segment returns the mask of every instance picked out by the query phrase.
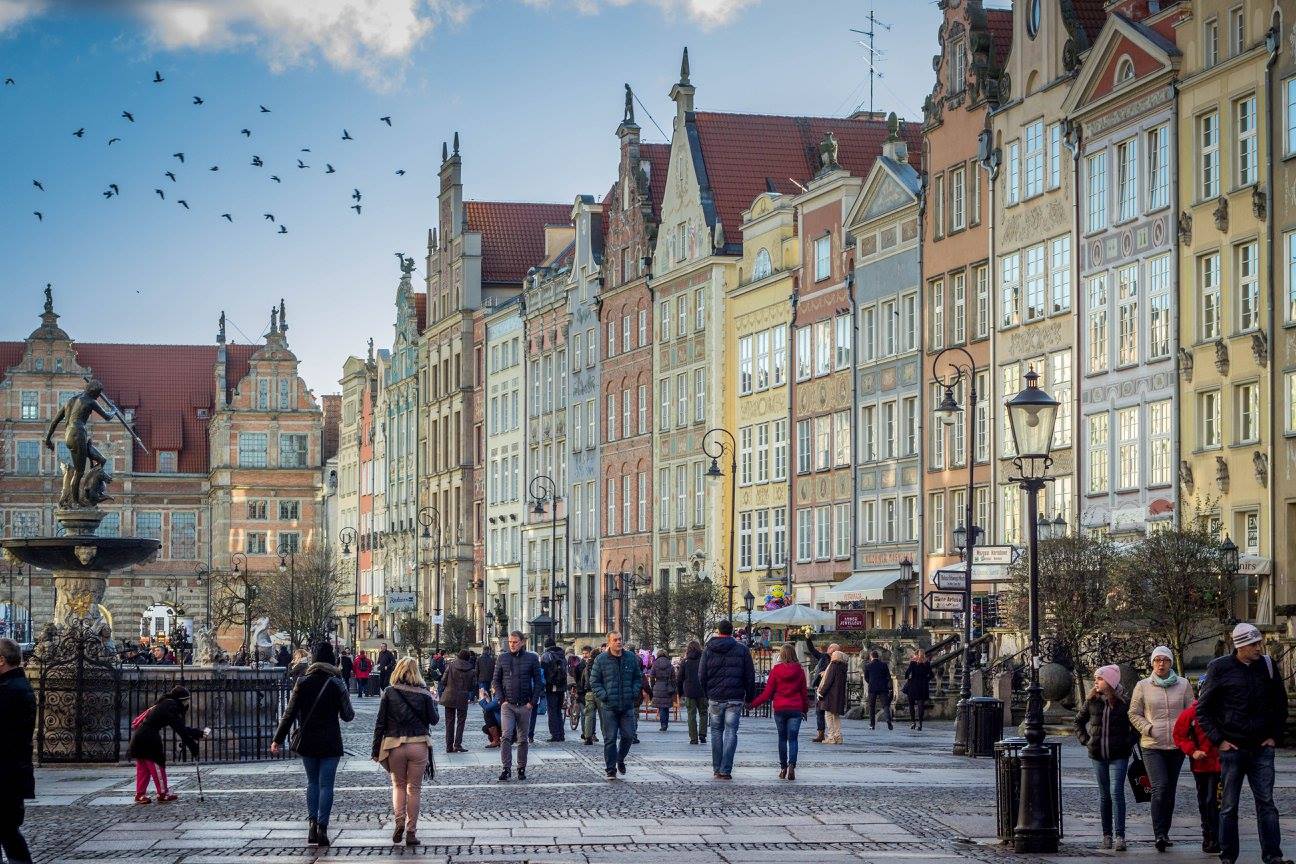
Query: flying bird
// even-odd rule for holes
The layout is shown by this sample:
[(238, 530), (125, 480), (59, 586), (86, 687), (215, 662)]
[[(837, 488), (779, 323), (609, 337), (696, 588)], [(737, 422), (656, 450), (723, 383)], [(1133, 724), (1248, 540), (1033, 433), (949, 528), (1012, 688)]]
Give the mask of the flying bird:
[(11, 77), (7, 77), (4, 82), (6, 86), (12, 86), (15, 84), (15, 80)]
[(270, 109), (263, 105), (259, 105), (260, 113), (271, 113)]
[(252, 158), (251, 165), (255, 167), (263, 167), (264, 164), (260, 157), (255, 154)]
[(76, 137), (80, 138), (84, 137), (86, 129), (83, 127), (72, 133)]
[(111, 146), (112, 144), (120, 142), (122, 140), (118, 137), (113, 137), (108, 140), (107, 146)]
[(182, 152), (173, 153), (173, 157), (176, 158), (183, 164), (185, 160), (185, 154)]
[(220, 170), (218, 165), (214, 165), (209, 168), (209, 171), (214, 172), (218, 171)]
[(284, 234), (289, 233), (288, 232), (285, 226), (281, 225), (280, 225), (277, 233), (282, 234)]
[(178, 199), (177, 202), (180, 206), (183, 206), (186, 210), (190, 209), (188, 202), (183, 199)]
[(200, 106), (204, 104), (204, 100), (198, 96), (193, 96), (193, 106)]
[(38, 211), (33, 211), (33, 215), (39, 220), (37, 221), (43, 221), (43, 216), (42, 212)]
[(220, 217), (225, 219), (229, 222), (232, 223), (233, 220), (231, 214), (227, 213), (223, 213)]
[(43, 186), (39, 180), (33, 180), (32, 182), (33, 186), (43, 192), (45, 190)]
[(390, 127), (392, 124), (390, 115), (386, 116), (380, 117), (380, 121), (384, 123)]
[(307, 147), (300, 148), (300, 152), (304, 152), (307, 153), (311, 152), (311, 149)]
[(116, 183), (109, 183), (109, 187), (113, 192), (115, 194), (119, 195), (120, 191)]
[(394, 172), (398, 176), (404, 176), (407, 172), (403, 169), (399, 169)]
[(336, 173), (334, 168), (330, 163), (326, 163), (326, 169), (325, 173), (327, 174)]
[(354, 188), (352, 199), (357, 202), (361, 202), (362, 196), (359, 190)]
[(301, 159), (297, 159), (297, 166), (300, 169), (304, 169), (310, 167), (304, 163)]
[(114, 196), (111, 190), (105, 190), (102, 194), (105, 199), (108, 199)]
[(349, 132), (344, 128), (342, 132), (342, 140), (355, 140), (349, 134)]
[(174, 173), (170, 171), (166, 171), (168, 172), (164, 172), (165, 176), (169, 178), (173, 183), (176, 182), (176, 177)]
[(239, 131), (246, 137), (250, 138), (251, 130), (246, 128), (244, 128)]
[(264, 213), (264, 219), (268, 221), (276, 221), (274, 215), (269, 213)]
[(120, 117), (122, 117), (130, 122), (135, 122), (134, 118), (132, 113), (128, 111), (123, 111)]
[(161, 83), (165, 80), (159, 71), (155, 71), (155, 74), (153, 79), (153, 83)]
[(281, 183), (282, 182), (280, 178), (279, 177), (275, 175), (271, 175), (270, 179), (275, 182), (277, 183)]
[(362, 205), (356, 204), (357, 205), (352, 205), (350, 209), (354, 209), (358, 216), (361, 214)]
[(158, 195), (161, 200), (165, 200), (165, 192), (161, 189), (155, 189), (154, 192)]

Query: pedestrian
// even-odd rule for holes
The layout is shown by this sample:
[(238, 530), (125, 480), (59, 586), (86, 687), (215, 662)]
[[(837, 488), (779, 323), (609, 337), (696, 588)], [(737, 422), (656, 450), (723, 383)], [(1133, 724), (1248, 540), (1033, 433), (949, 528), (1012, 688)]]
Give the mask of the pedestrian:
[(779, 779), (794, 781), (798, 752), (798, 736), (802, 720), (808, 709), (808, 693), (805, 672), (797, 658), (794, 643), (786, 641), (780, 649), (779, 662), (771, 668), (764, 689), (750, 704), (753, 709), (767, 702), (772, 702), (772, 709), (778, 733), (778, 748), (780, 768)]
[(368, 682), (373, 669), (373, 663), (368, 656), (366, 651), (359, 650), (353, 664), (353, 669), (356, 681), (357, 693), (357, 698), (363, 698), (368, 688)]
[(1152, 787), (1151, 818), (1156, 847), (1162, 853), (1170, 845), (1169, 836), (1172, 821), (1177, 783), (1185, 756), (1173, 740), (1173, 727), (1179, 716), (1192, 703), (1192, 692), (1188, 681), (1174, 672), (1172, 651), (1166, 646), (1156, 646), (1151, 655), (1152, 674), (1136, 683), (1130, 702), (1129, 713), (1130, 721), (1140, 734), (1140, 747)]
[(489, 690), (492, 682), (496, 658), (496, 653), (489, 643), (484, 646), (481, 656), (477, 660), (477, 681), (480, 689)]
[(12, 864), (32, 861), (32, 856), (21, 829), (25, 816), (25, 800), (36, 798), (32, 755), (32, 745), (36, 719), (36, 704), (32, 689), (22, 666), (22, 652), (17, 642), (8, 638), (0, 638), (0, 740), (7, 742), (0, 750), (0, 848)]
[[(817, 691), (833, 655), (841, 646), (837, 643), (828, 644), (826, 651), (821, 652), (816, 649), (811, 638), (806, 636), (806, 648), (814, 662), (814, 668), (811, 683), (811, 689)], [(826, 728), (826, 714), (816, 702), (816, 737), (812, 739), (813, 743), (821, 743), (825, 740)]]
[(202, 730), (185, 726), (184, 722), (191, 695), (186, 687), (176, 685), (153, 705), (137, 716), (132, 722), (132, 733), (126, 754), (136, 762), (136, 785), (135, 804), (147, 804), (152, 800), (146, 795), (149, 780), (153, 780), (158, 802), (175, 801), (179, 796), (171, 792), (165, 768), (166, 752), (161, 736), (161, 729), (170, 727), (194, 758), (198, 755), (198, 741), (204, 737)]
[(312, 662), (294, 687), (290, 700), (273, 738), (271, 753), (277, 755), (281, 752), (283, 743), (292, 731), (291, 750), (301, 757), (307, 780), (306, 797), (309, 830), (307, 843), (312, 845), (329, 846), (328, 828), (334, 795), (334, 783), (339, 762), (343, 752), (340, 722), (352, 722), (354, 712), (331, 645), (321, 641), (313, 647)]
[(445, 686), (441, 699), (441, 703), (445, 710), (446, 753), (468, 752), (461, 744), (466, 721), (468, 702), (477, 692), (476, 677), (476, 665), (471, 659), (470, 651), (463, 649), (448, 665), (444, 678)]
[(595, 695), (603, 734), (606, 778), (610, 780), (626, 773), (625, 761), (634, 740), (635, 718), (641, 695), (643, 671), (638, 656), (623, 648), (620, 632), (608, 633), (606, 650), (594, 659), (590, 676), (590, 688)]
[(841, 716), (846, 712), (847, 694), (846, 690), (847, 666), (847, 656), (843, 651), (839, 650), (834, 653), (821, 681), (817, 695), (826, 716), (826, 734), (823, 744), (843, 744), (841, 731)]
[(292, 658), (288, 646), (281, 643), (276, 650), (274, 664), (284, 670), (286, 674), (292, 663)]
[(541, 667), (544, 680), (544, 693), (546, 701), (546, 713), (549, 732), (548, 742), (553, 743), (565, 741), (563, 701), (567, 689), (568, 681), (566, 660), (562, 649), (557, 646), (554, 638), (550, 636), (545, 639), (545, 651), (541, 658)]
[(286, 671), (291, 682), (295, 684), (296, 680), (303, 675), (311, 662), (309, 652), (303, 648), (298, 648), (292, 654), (290, 664)]
[(498, 657), (493, 674), (492, 691), (500, 703), (502, 734), (501, 753), (502, 769), (498, 779), (502, 782), (508, 781), (512, 776), (513, 744), (517, 744), (517, 775), (519, 780), (525, 780), (529, 739), (528, 732), (531, 718), (542, 692), (539, 657), (525, 649), (523, 633), (514, 630), (508, 637), (509, 651)]
[(912, 730), (922, 731), (928, 704), (930, 700), (930, 688), (933, 676), (931, 664), (924, 649), (918, 648), (914, 652), (905, 674), (905, 683), (902, 688), (907, 698)]
[(1255, 803), (1262, 861), (1282, 862), (1279, 815), (1273, 801), (1275, 747), (1281, 742), (1287, 715), (1287, 696), (1280, 670), (1264, 652), (1263, 638), (1255, 626), (1242, 622), (1232, 630), (1233, 653), (1212, 660), (1207, 669), (1207, 682), (1197, 701), (1196, 720), (1205, 736), (1219, 748), (1222, 789), (1219, 839), (1221, 863), (1233, 864), (1238, 856), (1237, 806), (1243, 779), (1249, 783)]
[(1074, 727), (1078, 742), (1086, 747), (1099, 787), (1099, 803), (1102, 837), (1100, 848), (1126, 851), (1125, 829), (1126, 815), (1125, 785), (1129, 762), (1138, 734), (1130, 722), (1129, 707), (1121, 682), (1120, 668), (1115, 665), (1106, 665), (1096, 670), (1093, 687), (1074, 719)]
[(892, 704), (893, 696), (893, 685), (889, 665), (880, 659), (879, 651), (873, 650), (870, 654), (871, 660), (865, 665), (864, 676), (868, 689), (868, 711), (871, 730), (876, 728), (876, 709), (880, 702), (888, 730), (893, 730)]
[(405, 657), (396, 663), (380, 702), (372, 740), (372, 758), (384, 766), (390, 774), (395, 825), (392, 837), (393, 843), (405, 842), (408, 847), (419, 844), (416, 834), (423, 777), (433, 760), (430, 728), (439, 722), (437, 704), (419, 670), (415, 657)]
[(668, 651), (664, 648), (658, 648), (649, 674), (651, 698), (651, 705), (656, 709), (661, 733), (668, 730), (671, 710), (674, 704), (675, 692), (675, 669)]
[[(1196, 718), (1198, 701), (1194, 700), (1178, 717), (1173, 728), (1174, 741), (1187, 757), (1196, 788), (1202, 834), (1202, 852), (1209, 854), (1217, 854), (1221, 851), (1219, 840), (1220, 802), (1219, 790), (1221, 775), (1219, 750), (1202, 729)], [(1202, 692), (1208, 680), (1207, 674), (1198, 677), (1198, 693)]]
[(342, 648), (338, 656), (338, 664), (342, 674), (343, 680), (349, 692), (351, 683), (354, 676), (354, 659), (346, 649)]
[(699, 676), (702, 653), (702, 645), (696, 640), (690, 640), (686, 648), (685, 656), (680, 668), (678, 689), (683, 698), (689, 733), (690, 745), (705, 744), (708, 720), (706, 696), (700, 685)]
[(237, 667), (245, 667), (249, 665), (249, 652), (246, 644), (242, 644), (233, 657), (230, 664)]
[(387, 642), (381, 642), (379, 650), (374, 664), (374, 668), (379, 678), (378, 688), (380, 692), (384, 691), (390, 684), (391, 677), (395, 667), (396, 661), (395, 655), (389, 648)]
[(700, 664), (699, 682), (708, 701), (708, 717), (711, 736), (713, 774), (715, 779), (732, 780), (732, 767), (736, 751), (739, 723), (743, 709), (755, 696), (755, 673), (750, 651), (734, 638), (732, 623), (725, 618), (717, 624), (715, 633), (707, 642)]
[(593, 665), (602, 650), (586, 646), (582, 650), (583, 662), (578, 674), (578, 703), (582, 708), (582, 739), (585, 745), (593, 745), (598, 740), (596, 735), (598, 714), (597, 699), (590, 685), (590, 679), (593, 669)]

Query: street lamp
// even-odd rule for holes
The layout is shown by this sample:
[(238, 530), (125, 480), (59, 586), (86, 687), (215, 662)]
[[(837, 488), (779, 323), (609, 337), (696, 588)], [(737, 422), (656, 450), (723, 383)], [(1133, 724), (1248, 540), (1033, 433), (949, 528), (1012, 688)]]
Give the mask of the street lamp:
[(965, 410), (956, 400), (954, 391), (966, 383), (969, 396), (968, 405), (975, 409), (977, 398), (975, 360), (967, 350), (956, 345), (941, 351), (934, 360), (933, 369), (940, 370), (942, 360), (950, 355), (945, 361), (948, 372), (942, 377), (938, 372), (935, 384), (943, 389), (943, 397), (935, 412), (937, 419), (951, 428), (963, 417), (967, 423), (964, 441), (964, 457), (967, 469), (963, 522), (954, 532), (956, 550), (964, 551), (963, 620), (963, 649), (960, 697), (956, 707), (956, 724), (953, 748), (953, 755), (967, 755), (969, 747), (972, 654), (971, 595), (973, 554), (977, 540), (977, 531), (972, 527), (975, 491), (974, 480), (975, 459), (969, 457), (975, 434), (975, 410)]
[(914, 574), (914, 563), (907, 555), (899, 562), (902, 584), (902, 599), (900, 632), (904, 632), (908, 626), (908, 620), (907, 609), (909, 604), (910, 584)]
[[(437, 508), (431, 505), (420, 508), (417, 519), (422, 527), (419, 543), (415, 547), (420, 551), (424, 551), (434, 543), (430, 528), (434, 521), (437, 526), (435, 541), (435, 602), (434, 607), (436, 620), (440, 621), (441, 609), (442, 547), (443, 532), (441, 514)], [(415, 613), (418, 609), (418, 600), (422, 583), (418, 559), (415, 561)], [(439, 648), (441, 626), (439, 622), (435, 626), (435, 638)]]
[(211, 574), (209, 569), (201, 564), (197, 564), (195, 571), (195, 579), (199, 586), (204, 589), (205, 605), (205, 625), (208, 630), (212, 629), (211, 610)]
[(727, 451), (730, 457), (730, 489), (731, 517), (729, 526), (728, 549), (727, 601), (726, 606), (727, 616), (731, 621), (733, 616), (734, 566), (736, 519), (737, 446), (735, 436), (724, 427), (711, 428), (704, 436), (702, 446), (704, 454), (712, 460), (705, 476), (714, 480), (725, 476), (718, 461)]
[(1051, 764), (1050, 752), (1044, 747), (1045, 737), (1041, 690), (1039, 682), (1039, 551), (1038, 498), (1049, 478), (1046, 473), (1051, 465), (1052, 438), (1059, 402), (1038, 387), (1038, 374), (1032, 370), (1025, 375), (1025, 388), (1006, 403), (1010, 427), (1017, 455), (1012, 462), (1021, 476), (1015, 479), (1027, 496), (1027, 513), (1029, 572), (1030, 677), (1024, 730), (1027, 744), (1021, 752), (1020, 798), (1014, 836), (1015, 851), (1019, 853), (1052, 853), (1058, 850), (1059, 828), (1056, 820), (1055, 783), (1058, 766)]
[(1221, 613), (1229, 623), (1233, 623), (1233, 608), (1235, 604), (1236, 577), (1240, 569), (1240, 558), (1239, 549), (1227, 534), (1218, 549), (1220, 564), (1220, 570), (1225, 584), (1221, 586)]
[(744, 603), (747, 616), (747, 638), (749, 647), (753, 646), (752, 619), (756, 597), (749, 588), (744, 595)]
[[(359, 615), (360, 591), (359, 564), (359, 556), (357, 547), (355, 557), (355, 577), (352, 636), (352, 657), (358, 657), (358, 633), (360, 621)], [(352, 527), (345, 527), (339, 533), (338, 538), (342, 545), (342, 554), (344, 558), (351, 556), (351, 546), (357, 542), (357, 532)]]
[(290, 579), (290, 642), (295, 649), (298, 645), (295, 612), (295, 552), (293, 553), (280, 553), (280, 558), (278, 566), (278, 571), (281, 576), (287, 571)]
[(239, 552), (234, 552), (230, 557), (232, 573), (243, 583), (244, 591), (243, 599), (245, 624), (245, 636), (244, 647), (250, 659), (252, 655), (251, 634), (251, 605), (250, 600), (251, 594), (250, 573), (246, 572), (247, 564), (246, 554)]
[[(528, 494), (533, 499), (532, 514), (542, 516), (545, 512), (545, 502), (550, 500), (551, 526), (550, 568), (548, 583), (549, 589), (547, 598), (542, 598), (542, 606), (546, 605), (556, 613), (557, 609), (554, 603), (554, 590), (557, 577), (556, 564), (557, 542), (557, 513), (558, 491), (555, 481), (548, 475), (541, 474), (533, 477), (528, 486)], [(555, 619), (551, 617), (547, 623), (547, 632), (537, 634), (541, 639), (545, 636), (555, 635), (556, 629)], [(541, 622), (544, 612), (542, 608), (542, 615), (534, 620), (541, 623), (541, 629), (545, 629), (545, 622)]]
[(554, 631), (555, 639), (561, 633), (561, 608), (566, 599), (568, 592), (568, 585), (565, 580), (552, 585), (552, 591), (554, 598)]

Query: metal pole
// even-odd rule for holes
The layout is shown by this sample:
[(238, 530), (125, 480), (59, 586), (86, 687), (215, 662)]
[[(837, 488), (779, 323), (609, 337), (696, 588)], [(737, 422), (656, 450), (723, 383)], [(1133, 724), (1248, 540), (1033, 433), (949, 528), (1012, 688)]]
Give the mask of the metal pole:
[(736, 494), (737, 468), (736, 447), (731, 447), (730, 498), (731, 502), (731, 516), (729, 528), (729, 545), (728, 556), (729, 568), (727, 587), (727, 617), (732, 621), (734, 606), (735, 573), (736, 517)]
[(439, 518), (438, 519), (437, 545), (435, 566), (436, 572), (435, 600), (436, 604), (435, 614), (437, 622), (435, 626), (435, 647), (439, 649), (440, 645), (441, 629), (440, 617), (442, 613), (441, 604), (442, 562), (442, 548), (444, 537)]

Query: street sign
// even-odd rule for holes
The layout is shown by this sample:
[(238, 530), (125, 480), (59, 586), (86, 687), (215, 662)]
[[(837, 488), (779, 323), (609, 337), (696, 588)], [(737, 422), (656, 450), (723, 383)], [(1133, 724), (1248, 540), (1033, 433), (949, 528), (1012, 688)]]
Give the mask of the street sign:
[(930, 592), (924, 596), (924, 604), (931, 612), (959, 612), (963, 610), (964, 592)]
[(416, 605), (416, 597), (414, 592), (388, 592), (386, 595), (386, 601), (387, 611), (391, 613), (407, 611), (412, 611)]
[(933, 582), (938, 589), (944, 591), (964, 591), (968, 590), (967, 575), (965, 571), (945, 569), (936, 571), (933, 575)]
[(836, 616), (835, 629), (838, 631), (860, 631), (868, 629), (867, 624), (867, 620), (865, 612), (861, 610), (840, 610), (835, 612)]
[(444, 618), (443, 614), (438, 614), (431, 615), (431, 623), (434, 625), (440, 625), (444, 624)]
[(972, 565), (1001, 565), (1005, 566), (1013, 564), (1014, 547), (1010, 545), (989, 545), (974, 547)]

